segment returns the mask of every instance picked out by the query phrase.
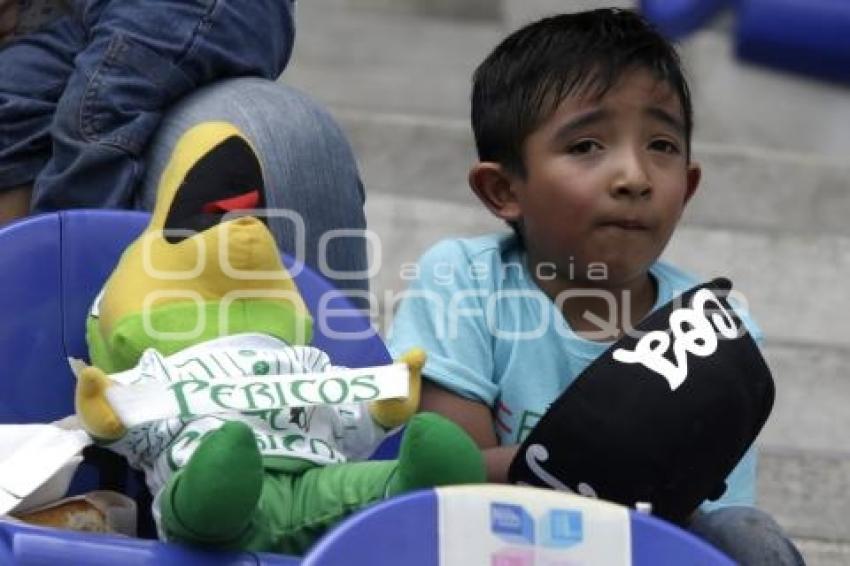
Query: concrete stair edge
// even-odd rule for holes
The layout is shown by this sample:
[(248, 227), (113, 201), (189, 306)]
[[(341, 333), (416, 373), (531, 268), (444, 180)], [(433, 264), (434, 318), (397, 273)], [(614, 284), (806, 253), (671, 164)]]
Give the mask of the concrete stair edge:
[(807, 538), (793, 537), (793, 541), (802, 554), (807, 566), (845, 566), (850, 563), (850, 544), (846, 543), (830, 541), (826, 541), (816, 538)]
[(791, 450), (761, 446), (759, 454), (759, 505), (773, 516), (791, 536), (850, 544), (850, 522), (846, 520), (850, 514), (850, 453), (834, 453), (806, 450)]

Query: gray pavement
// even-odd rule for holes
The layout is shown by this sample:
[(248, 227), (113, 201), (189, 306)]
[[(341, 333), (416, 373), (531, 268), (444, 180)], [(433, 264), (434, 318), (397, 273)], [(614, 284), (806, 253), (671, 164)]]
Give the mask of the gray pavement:
[[(697, 122), (693, 152), (704, 168), (704, 181), (665, 257), (704, 276), (729, 275), (746, 297), (767, 338), (765, 352), (777, 382), (777, 399), (773, 414), (761, 437), (760, 502), (795, 538), (811, 565), (850, 564), (850, 412), (843, 409), (850, 399), (850, 334), (847, 322), (850, 300), (841, 283), (850, 279), (850, 185), (850, 89), (735, 63), (722, 24), (688, 39), (681, 47), (692, 78)], [(472, 69), (509, 28), (565, 4), (555, 0), (503, 0), (498, 11), (480, 3), (476, 12), (451, 3), (419, 0), (312, 0), (299, 4), (299, 33), (294, 60), (282, 79), (326, 102), (351, 138), (368, 193), (367, 214), (371, 229), (380, 236), (381, 270), (372, 283), (381, 308), (376, 322), (385, 329), (395, 300), (406, 285), (400, 269), (441, 237), (503, 229), (475, 200), (466, 186), (466, 171), (475, 158), (468, 123), (469, 79)], [(600, 3), (574, 0), (575, 6)]]

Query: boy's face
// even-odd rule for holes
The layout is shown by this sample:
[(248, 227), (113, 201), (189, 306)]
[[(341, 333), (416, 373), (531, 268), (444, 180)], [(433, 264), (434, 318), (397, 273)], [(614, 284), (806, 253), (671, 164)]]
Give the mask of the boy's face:
[(679, 98), (667, 84), (656, 80), (647, 71), (637, 70), (627, 74), (601, 98), (567, 97), (550, 118), (528, 137), (524, 146), (525, 178), (510, 176), (511, 189), (515, 200), (515, 219), (520, 220), (532, 267), (547, 262), (555, 265), (560, 279), (573, 274), (572, 280), (579, 285), (586, 284), (589, 270), (600, 273), (598, 264), (605, 264), (607, 281), (593, 280), (594, 286), (619, 287), (645, 279), (648, 268), (659, 257), (672, 234), (686, 203), (695, 191), (701, 174), (697, 165), (688, 163), (683, 115)]

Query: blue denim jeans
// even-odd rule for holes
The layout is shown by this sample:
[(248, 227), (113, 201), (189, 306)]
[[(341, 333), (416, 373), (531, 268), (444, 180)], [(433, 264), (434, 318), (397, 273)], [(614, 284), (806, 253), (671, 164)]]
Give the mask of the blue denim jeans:
[(309, 97), (281, 83), (252, 78), (223, 81), (199, 90), (184, 99), (166, 114), (152, 142), (145, 159), (148, 169), (135, 203), (136, 208), (153, 209), (159, 179), (177, 139), (191, 126), (203, 121), (222, 120), (235, 124), (250, 141), (259, 154), (266, 187), (266, 204), (270, 211), (268, 223), (280, 247), (315, 269), (347, 294), (358, 307), (365, 308), (368, 285), (364, 206), (364, 193), (353, 154), (345, 137), (330, 115)]
[(798, 551), (776, 522), (767, 514), (753, 507), (731, 506), (708, 512), (699, 512), (692, 520), (688, 528), (690, 532), (710, 543), (743, 566), (804, 566), (805, 562)]
[(34, 182), (33, 206), (34, 212), (76, 207), (128, 207), (144, 171), (143, 154), (166, 109), (189, 92), (221, 78), (241, 76), (277, 77), (289, 59), (294, 39), (291, 0), (129, 0), (75, 0), (73, 13), (56, 21), (44, 29), (6, 45), (0, 52), (0, 190)]

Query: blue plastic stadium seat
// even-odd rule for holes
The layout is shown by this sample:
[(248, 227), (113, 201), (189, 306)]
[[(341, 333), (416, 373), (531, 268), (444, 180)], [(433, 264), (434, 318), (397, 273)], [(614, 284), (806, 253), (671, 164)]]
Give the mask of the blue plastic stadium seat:
[(740, 0), (736, 38), (736, 48), (738, 56), (747, 60), (783, 69), (809, 74), (817, 77), (850, 83), (850, 0)]
[(850, 32), (850, 2), (846, 0), (639, 0), (642, 14), (668, 37), (675, 39), (681, 38), (700, 28), (725, 8), (731, 7), (736, 10), (736, 28), (735, 32), (736, 54), (743, 60), (836, 81), (850, 82), (850, 41), (846, 40)]
[(206, 551), (147, 539), (138, 539), (102, 534), (97, 535), (0, 522), (0, 564), (25, 566), (34, 565), (138, 566), (157, 566), (161, 565), (184, 566), (291, 566), (301, 564), (301, 559), (289, 556), (247, 553), (231, 553)]
[[(0, 229), (0, 366), (4, 375), (0, 379), (0, 423), (50, 422), (73, 413), (74, 379), (67, 362), (67, 356), (87, 358), (84, 332), (85, 320), (91, 304), (125, 247), (142, 231), (149, 218), (145, 213), (122, 211), (68, 211), (29, 218)], [(293, 558), (268, 555), (248, 555), (228, 556), (205, 553), (157, 542), (55, 531), (0, 522), (0, 563), (173, 564), (294, 564)], [(313, 344), (325, 350), (335, 364), (353, 367), (390, 363), (390, 357), (383, 343), (364, 316), (357, 316), (345, 298), (335, 292), (329, 282), (286, 255), (283, 262), (290, 268), (307, 305), (317, 320)], [(120, 457), (99, 449), (86, 450), (86, 459), (75, 476), (70, 493), (80, 493), (97, 488), (119, 489), (138, 499), (142, 510), (150, 508), (140, 474), (130, 472)], [(151, 524), (142, 517), (140, 531), (152, 537)], [(337, 316), (321, 317), (317, 312), (320, 305), (330, 309)], [(392, 449), (384, 449), (384, 455), (391, 455)]]
[[(579, 498), (592, 509), (581, 510), (585, 524), (589, 514), (613, 507), (625, 510), (610, 503), (595, 501), (549, 490), (526, 488), (481, 485), (472, 487), (453, 487), (415, 492), (382, 502), (349, 518), (317, 543), (304, 559), (304, 566), (319, 566), (341, 564), (367, 564), (371, 566), (457, 566), (457, 563), (441, 563), (440, 532), (440, 502), (459, 501), (465, 492), (473, 491), (478, 501), (519, 507), (543, 496), (547, 505), (559, 510), (582, 509), (574, 502)], [(708, 544), (689, 533), (662, 520), (634, 511), (628, 511), (631, 566), (733, 566), (734, 562)], [(479, 516), (471, 509), (461, 507), (454, 510), (461, 516), (464, 537), (488, 537), (494, 528), (492, 517), (476, 521)], [(537, 527), (531, 527), (538, 533), (521, 542), (499, 542), (500, 547), (534, 548), (534, 536), (539, 541), (543, 536)], [(481, 556), (466, 555), (467, 564), (484, 563)], [(584, 539), (589, 539), (591, 527), (585, 525)], [(575, 564), (608, 564), (604, 562), (582, 561)], [(528, 564), (532, 562), (499, 562), (492, 558), (493, 563)], [(565, 556), (558, 563), (574, 563)], [(580, 537), (575, 545), (582, 544)]]
[(656, 26), (656, 28), (669, 38), (676, 39), (683, 37), (700, 28), (723, 9), (734, 4), (737, 0), (640, 0), (640, 9), (643, 15)]

